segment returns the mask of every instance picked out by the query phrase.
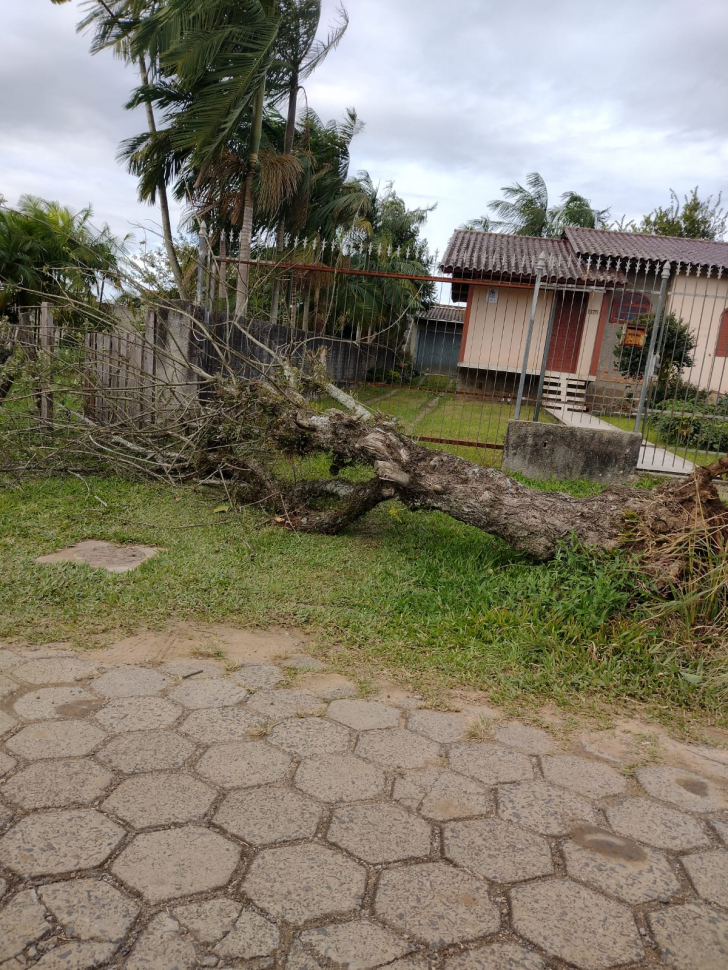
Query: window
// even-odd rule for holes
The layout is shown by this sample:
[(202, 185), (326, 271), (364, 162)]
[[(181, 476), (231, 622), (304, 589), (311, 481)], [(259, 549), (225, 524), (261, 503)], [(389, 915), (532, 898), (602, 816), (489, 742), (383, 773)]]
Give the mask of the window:
[(728, 358), (728, 308), (722, 312), (715, 354), (716, 357)]
[(642, 315), (649, 314), (651, 307), (649, 298), (639, 293), (626, 291), (622, 293), (615, 294), (611, 309), (610, 320), (613, 323), (618, 323), (627, 324)]

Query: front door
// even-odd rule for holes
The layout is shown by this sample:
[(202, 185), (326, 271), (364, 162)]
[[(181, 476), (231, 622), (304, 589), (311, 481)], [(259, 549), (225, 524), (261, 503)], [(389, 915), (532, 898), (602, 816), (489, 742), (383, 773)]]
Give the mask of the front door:
[(547, 371), (569, 374), (577, 373), (588, 303), (588, 293), (560, 293), (555, 296), (556, 304), (552, 334), (547, 361)]

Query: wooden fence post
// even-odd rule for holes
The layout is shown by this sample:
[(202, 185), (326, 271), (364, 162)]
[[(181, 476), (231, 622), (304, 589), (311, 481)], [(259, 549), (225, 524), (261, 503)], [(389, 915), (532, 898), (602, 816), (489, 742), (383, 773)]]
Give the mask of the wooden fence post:
[(53, 394), (51, 390), (55, 336), (55, 327), (49, 304), (45, 302), (41, 304), (39, 333), (40, 359), (42, 374), (42, 384), (40, 394), (40, 419), (42, 424), (53, 426), (54, 407)]

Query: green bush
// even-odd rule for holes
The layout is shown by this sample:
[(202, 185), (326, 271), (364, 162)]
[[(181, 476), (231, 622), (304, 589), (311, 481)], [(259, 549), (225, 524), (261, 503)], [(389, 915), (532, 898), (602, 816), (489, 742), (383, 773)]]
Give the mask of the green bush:
[(656, 423), (656, 428), (668, 443), (677, 445), (688, 446), (707, 451), (728, 452), (728, 396), (719, 399), (713, 406), (701, 401), (687, 403), (683, 400), (666, 400), (659, 406), (662, 413)]

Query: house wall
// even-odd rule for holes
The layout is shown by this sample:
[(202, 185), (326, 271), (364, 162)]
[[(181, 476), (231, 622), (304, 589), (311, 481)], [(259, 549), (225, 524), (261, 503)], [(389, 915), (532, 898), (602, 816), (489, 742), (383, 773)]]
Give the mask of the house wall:
[(718, 394), (728, 394), (728, 358), (715, 356), (722, 313), (728, 306), (728, 279), (681, 273), (670, 287), (668, 295), (668, 309), (688, 323), (691, 331), (697, 340), (697, 345), (693, 352), (694, 366), (682, 372), (683, 379)]
[[(493, 287), (497, 296), (497, 303), (489, 301), (490, 287), (472, 286), (470, 290), (466, 332), (461, 349), (460, 364), (462, 369), (483, 370), (502, 373), (521, 373), (533, 296), (532, 288)], [(576, 375), (584, 379), (589, 377), (597, 334), (603, 297), (603, 291), (593, 291), (589, 297)], [(528, 373), (539, 374), (542, 362), (549, 318), (554, 297), (554, 291), (544, 289), (539, 296), (528, 362)]]

